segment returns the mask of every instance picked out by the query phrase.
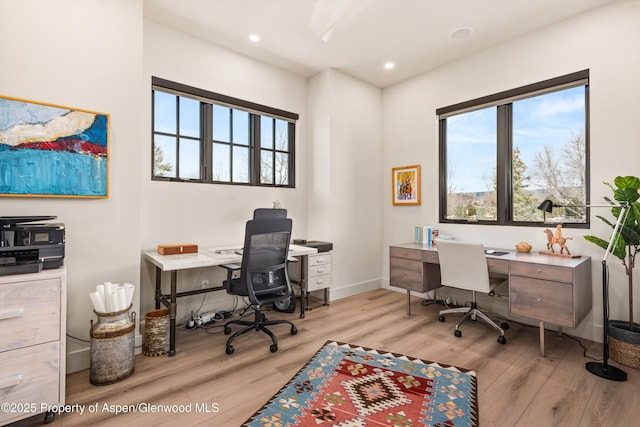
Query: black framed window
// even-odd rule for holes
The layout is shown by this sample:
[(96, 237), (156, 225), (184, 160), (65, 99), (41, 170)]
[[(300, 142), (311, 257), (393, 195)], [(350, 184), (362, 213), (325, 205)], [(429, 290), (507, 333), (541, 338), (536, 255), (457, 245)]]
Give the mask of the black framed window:
[(159, 180), (282, 187), (295, 187), (295, 125), (299, 115), (153, 77), (152, 82), (153, 112), (152, 138), (153, 142), (152, 179)]
[(557, 205), (588, 205), (589, 183), (588, 105), (589, 72), (585, 70), (436, 110), (439, 120), (439, 160), (440, 222), (506, 225), (541, 225), (550, 220), (561, 222), (570, 227), (587, 227), (589, 219), (585, 208), (555, 208), (552, 219), (536, 208), (543, 199), (552, 199)]

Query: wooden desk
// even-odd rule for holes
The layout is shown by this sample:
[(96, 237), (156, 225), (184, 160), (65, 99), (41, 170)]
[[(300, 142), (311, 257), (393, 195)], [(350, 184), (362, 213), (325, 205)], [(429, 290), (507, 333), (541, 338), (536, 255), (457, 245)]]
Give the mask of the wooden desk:
[[(539, 321), (540, 333), (540, 353), (544, 357), (544, 321), (563, 327), (576, 328), (592, 309), (591, 258), (586, 256), (578, 258), (570, 258), (532, 253), (527, 254), (519, 253), (514, 250), (487, 248), (508, 253), (500, 256), (487, 255), (489, 273), (493, 275), (503, 275), (509, 279), (509, 314), (525, 317)], [(436, 289), (441, 286), (437, 246), (428, 246), (411, 243), (390, 246), (390, 285), (407, 289), (407, 310), (409, 315), (410, 291), (425, 292)]]
[[(158, 310), (163, 303), (169, 309), (170, 317), (169, 357), (174, 356), (176, 352), (175, 347), (175, 337), (177, 302), (177, 298), (185, 296), (215, 291), (224, 290), (223, 286), (179, 292), (177, 290), (177, 272), (181, 270), (219, 266), (226, 264), (240, 264), (243, 256), (233, 251), (233, 247), (239, 249), (242, 245), (235, 246), (211, 247), (205, 248), (194, 254), (161, 255), (156, 251), (143, 252), (144, 258), (155, 266), (155, 306)], [(298, 245), (289, 244), (289, 256), (304, 258), (308, 255), (317, 253), (317, 249)], [(169, 294), (162, 294), (161, 283), (163, 271), (169, 271), (171, 275), (171, 285)]]

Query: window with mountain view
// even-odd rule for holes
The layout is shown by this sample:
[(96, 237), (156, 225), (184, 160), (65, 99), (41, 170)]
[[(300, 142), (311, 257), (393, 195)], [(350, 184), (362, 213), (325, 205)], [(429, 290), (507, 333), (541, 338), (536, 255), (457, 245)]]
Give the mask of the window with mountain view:
[(583, 207), (569, 207), (554, 209), (553, 218), (546, 217), (537, 207), (545, 199), (550, 199), (559, 205), (579, 206), (587, 204), (588, 186), (588, 70), (587, 70), (437, 110), (440, 122), (440, 222), (473, 222), (504, 225), (531, 225), (550, 220), (583, 227), (589, 222)]

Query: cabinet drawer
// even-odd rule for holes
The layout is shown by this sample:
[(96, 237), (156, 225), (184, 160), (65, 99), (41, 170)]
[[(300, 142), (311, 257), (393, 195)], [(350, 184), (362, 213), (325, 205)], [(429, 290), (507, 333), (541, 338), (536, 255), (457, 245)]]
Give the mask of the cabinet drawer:
[(439, 264), (439, 259), (437, 251), (429, 250), (427, 251), (422, 251), (423, 253), (422, 258), (423, 262), (428, 263)]
[(331, 273), (331, 264), (322, 264), (318, 265), (308, 266), (308, 274), (309, 278), (322, 275), (326, 275)]
[(412, 249), (397, 247), (390, 247), (390, 257), (421, 261), (422, 259), (422, 251), (417, 249)]
[(322, 253), (318, 254), (310, 255), (308, 257), (308, 266), (310, 267), (320, 265), (330, 264), (331, 262), (331, 255), (328, 253)]
[(523, 276), (541, 279), (572, 283), (573, 281), (573, 269), (568, 267), (564, 267), (531, 263), (512, 261), (511, 264), (511, 274), (514, 275)]
[(510, 280), (510, 304), (509, 309), (511, 314), (522, 316), (567, 327), (575, 327), (573, 308), (573, 288), (571, 284), (511, 275)]
[(17, 348), (61, 339), (60, 335), (61, 283), (59, 277), (50, 279), (32, 280), (25, 282), (16, 282), (0, 284), (0, 330), (12, 332), (0, 335), (0, 351), (5, 351)]
[(423, 279), (423, 264), (421, 260), (412, 260), (392, 257), (390, 260), (390, 285), (419, 292), (425, 292), (426, 290)]
[(308, 284), (307, 291), (313, 291), (330, 287), (331, 283), (331, 274), (326, 274), (324, 275), (318, 275), (311, 277), (309, 277), (307, 282)]
[(509, 262), (505, 260), (499, 259), (487, 258), (488, 271), (491, 273), (496, 273), (508, 275), (509, 273)]
[[(0, 365), (3, 369), (0, 373), (0, 402), (26, 404), (35, 403), (38, 412), (41, 404), (56, 404), (64, 402), (64, 397), (60, 396), (59, 383), (60, 378), (59, 369), (59, 354), (60, 348), (58, 342), (52, 342), (31, 347), (8, 351), (0, 353)], [(0, 412), (0, 424), (4, 425), (3, 421), (9, 420), (21, 414), (6, 412)]]

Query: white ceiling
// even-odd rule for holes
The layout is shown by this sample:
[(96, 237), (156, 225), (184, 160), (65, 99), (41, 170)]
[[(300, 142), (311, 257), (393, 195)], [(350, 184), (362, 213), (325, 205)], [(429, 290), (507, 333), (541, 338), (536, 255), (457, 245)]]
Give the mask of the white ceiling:
[[(378, 87), (386, 87), (513, 38), (569, 18), (592, 9), (618, 0), (144, 0), (144, 17), (245, 55), (305, 77), (309, 77), (325, 69), (334, 68)], [(474, 32), (467, 39), (451, 40), (449, 34), (459, 27), (472, 27)], [(261, 42), (251, 43), (247, 37), (254, 33), (260, 35)], [(387, 70), (382, 66), (389, 61), (395, 62), (395, 69)]]

